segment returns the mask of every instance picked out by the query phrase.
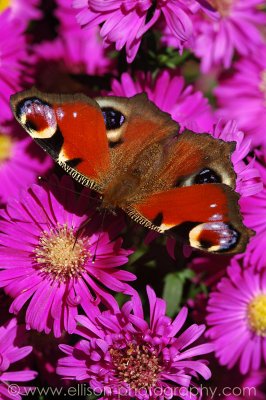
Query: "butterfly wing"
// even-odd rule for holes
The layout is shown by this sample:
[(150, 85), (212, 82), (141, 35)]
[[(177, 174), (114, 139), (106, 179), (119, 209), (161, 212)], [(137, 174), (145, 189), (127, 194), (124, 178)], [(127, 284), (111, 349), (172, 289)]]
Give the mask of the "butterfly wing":
[[(113, 204), (121, 205), (119, 193), (124, 195), (122, 206), (135, 220), (160, 232), (169, 232), (184, 235), (193, 247), (213, 252), (225, 252), (230, 253), (243, 251), (251, 233), (243, 224), (237, 203), (238, 195), (232, 190), (235, 186), (235, 175), (230, 159), (234, 144), (215, 139), (206, 134), (198, 135), (188, 131), (179, 135), (179, 127), (168, 114), (161, 111), (142, 94), (129, 98), (119, 98), (109, 97), (92, 100), (83, 95), (56, 95), (44, 94), (34, 89), (11, 96), (11, 103), (15, 117), (30, 135), (74, 178), (83, 184), (101, 192)], [(112, 183), (103, 190), (104, 180), (109, 170)], [(108, 140), (113, 148), (109, 151)]]
[(75, 95), (63, 95), (45, 94), (40, 92), (35, 89), (18, 93), (11, 97), (11, 104), (15, 117), (22, 126), (42, 148), (46, 151), (74, 178), (84, 185), (95, 189), (101, 192), (101, 182), (110, 165), (110, 157), (105, 125), (103, 116), (100, 108), (95, 101), (81, 94)]
[[(121, 97), (103, 97), (95, 98), (105, 117), (107, 137), (111, 147), (115, 149), (119, 155), (121, 165), (129, 164), (129, 155), (132, 162), (139, 161), (138, 154), (143, 153), (155, 144), (160, 147), (162, 159), (156, 162), (160, 169), (160, 178), (170, 187), (190, 185), (196, 175), (203, 170), (209, 169), (218, 180), (232, 187), (235, 187), (235, 175), (230, 158), (235, 146), (234, 142), (228, 143), (218, 139), (214, 139), (211, 135), (205, 134), (198, 135), (189, 131), (179, 133), (180, 126), (172, 119), (170, 115), (160, 110), (147, 98), (146, 94), (142, 93), (129, 98)], [(143, 178), (146, 171), (142, 171)]]
[[(107, 135), (109, 141), (112, 147), (123, 144), (135, 144), (144, 142), (146, 146), (165, 137), (178, 133), (179, 129), (179, 125), (174, 121), (172, 120), (170, 115), (162, 111), (150, 101), (145, 93), (141, 93), (129, 98), (123, 97), (116, 97), (112, 96), (108, 97), (100, 97), (95, 99), (99, 105), (106, 117)], [(113, 115), (116, 119), (116, 123), (111, 117)], [(122, 118), (123, 123), (120, 122)]]
[(253, 233), (243, 225), (238, 203), (238, 194), (234, 191), (236, 178), (231, 159), (231, 155), (235, 147), (235, 143), (229, 143), (216, 139), (207, 134), (196, 135), (188, 130), (181, 134), (161, 140), (162, 152), (165, 158), (155, 181), (163, 182), (163, 190), (157, 190), (153, 193), (136, 200), (126, 210), (131, 217), (138, 222), (152, 229), (185, 238), (191, 246), (203, 250), (216, 253), (236, 253), (244, 251), (249, 238)]
[(217, 253), (238, 253), (244, 251), (252, 232), (243, 225), (241, 216), (239, 212), (238, 201), (239, 196), (228, 186), (223, 184), (201, 184), (190, 186), (177, 188), (149, 196), (142, 201), (133, 205), (128, 211), (129, 215), (134, 219), (143, 224), (159, 232), (165, 232), (177, 236), (183, 237), (193, 247), (202, 250)]

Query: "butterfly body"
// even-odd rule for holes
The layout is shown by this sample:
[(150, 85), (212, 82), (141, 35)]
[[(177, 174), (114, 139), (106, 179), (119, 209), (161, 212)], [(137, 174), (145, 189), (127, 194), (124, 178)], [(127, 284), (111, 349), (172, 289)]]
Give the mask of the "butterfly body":
[(197, 135), (190, 131), (179, 133), (179, 125), (147, 99), (146, 95), (137, 95), (131, 98), (104, 97), (93, 100), (83, 95), (56, 95), (44, 94), (33, 89), (11, 97), (11, 104), (15, 117), (38, 144), (54, 158), (65, 171), (82, 184), (95, 190), (101, 194), (103, 208), (113, 211), (120, 208), (136, 221), (155, 231), (181, 235), (193, 246), (202, 250), (221, 253), (233, 253), (243, 251), (252, 233), (243, 225), (238, 206), (238, 196), (235, 192), (235, 175), (230, 158), (236, 144), (215, 139), (207, 134)]
[(109, 205), (125, 209), (131, 204), (140, 201), (150, 194), (162, 190), (166, 190), (170, 188), (169, 182), (160, 180), (159, 175), (164, 163), (166, 160), (166, 156), (163, 145), (159, 143), (153, 143), (144, 148), (133, 158), (129, 156), (125, 157), (120, 153), (118, 149), (112, 149), (113, 157), (113, 179), (110, 179), (108, 184), (103, 193), (104, 205), (108, 206)]

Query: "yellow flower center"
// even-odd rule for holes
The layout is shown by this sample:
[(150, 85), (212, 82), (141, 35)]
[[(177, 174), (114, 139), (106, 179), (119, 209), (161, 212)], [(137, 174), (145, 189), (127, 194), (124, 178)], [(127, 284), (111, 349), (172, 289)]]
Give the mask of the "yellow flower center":
[(12, 151), (12, 142), (11, 138), (7, 135), (1, 135), (0, 133), (0, 164), (4, 162), (11, 157)]
[(11, 1), (9, 0), (0, 0), (0, 12), (4, 11), (6, 9), (11, 5)]
[(261, 80), (259, 86), (259, 88), (264, 95), (265, 104), (266, 106), (266, 69), (261, 72)]
[(220, 13), (220, 15), (224, 16), (228, 16), (230, 13), (233, 1), (234, 0), (209, 0), (209, 2), (212, 6), (214, 8)]
[(41, 271), (54, 279), (64, 282), (71, 278), (80, 277), (85, 270), (85, 264), (90, 255), (90, 254), (87, 248), (89, 243), (87, 239), (81, 238), (76, 238), (73, 228), (69, 228), (65, 223), (63, 226), (58, 224), (56, 228), (52, 228), (49, 232), (44, 231), (40, 237), (38, 245), (35, 250), (35, 260), (39, 266)]
[(266, 294), (261, 294), (257, 296), (249, 303), (248, 310), (248, 315), (249, 323), (251, 328), (257, 335), (266, 337)]
[(160, 359), (154, 350), (150, 350), (145, 344), (128, 343), (126, 347), (122, 349), (111, 348), (110, 351), (113, 363), (117, 371), (117, 376), (124, 382), (128, 383), (132, 389), (148, 389), (155, 386), (157, 382), (159, 374), (162, 370)]

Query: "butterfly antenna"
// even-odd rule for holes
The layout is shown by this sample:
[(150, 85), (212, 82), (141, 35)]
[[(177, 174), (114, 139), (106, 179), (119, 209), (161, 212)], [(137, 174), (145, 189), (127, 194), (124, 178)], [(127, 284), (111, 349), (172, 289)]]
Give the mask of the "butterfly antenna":
[(90, 216), (89, 218), (84, 221), (80, 226), (76, 232), (75, 239), (72, 250), (74, 250), (76, 244), (79, 237), (80, 237), (84, 230), (87, 225), (92, 219)]
[(92, 260), (93, 265), (94, 264), (96, 260), (96, 256), (98, 248), (98, 246), (103, 234), (103, 228), (106, 215), (107, 209), (104, 209), (104, 213), (102, 219), (100, 230), (97, 240), (95, 248), (94, 253)]

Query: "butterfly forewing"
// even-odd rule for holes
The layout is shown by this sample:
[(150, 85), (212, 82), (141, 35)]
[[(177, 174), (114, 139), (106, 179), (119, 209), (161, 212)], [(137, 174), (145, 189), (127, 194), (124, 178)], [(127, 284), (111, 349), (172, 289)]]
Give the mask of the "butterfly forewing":
[(46, 151), (68, 172), (75, 178), (85, 185), (100, 189), (103, 177), (107, 172), (110, 167), (110, 158), (105, 126), (101, 110), (96, 102), (83, 95), (56, 95), (44, 94), (35, 90), (30, 90), (12, 96), (11, 101), (14, 114), (17, 120), (41, 147)]

